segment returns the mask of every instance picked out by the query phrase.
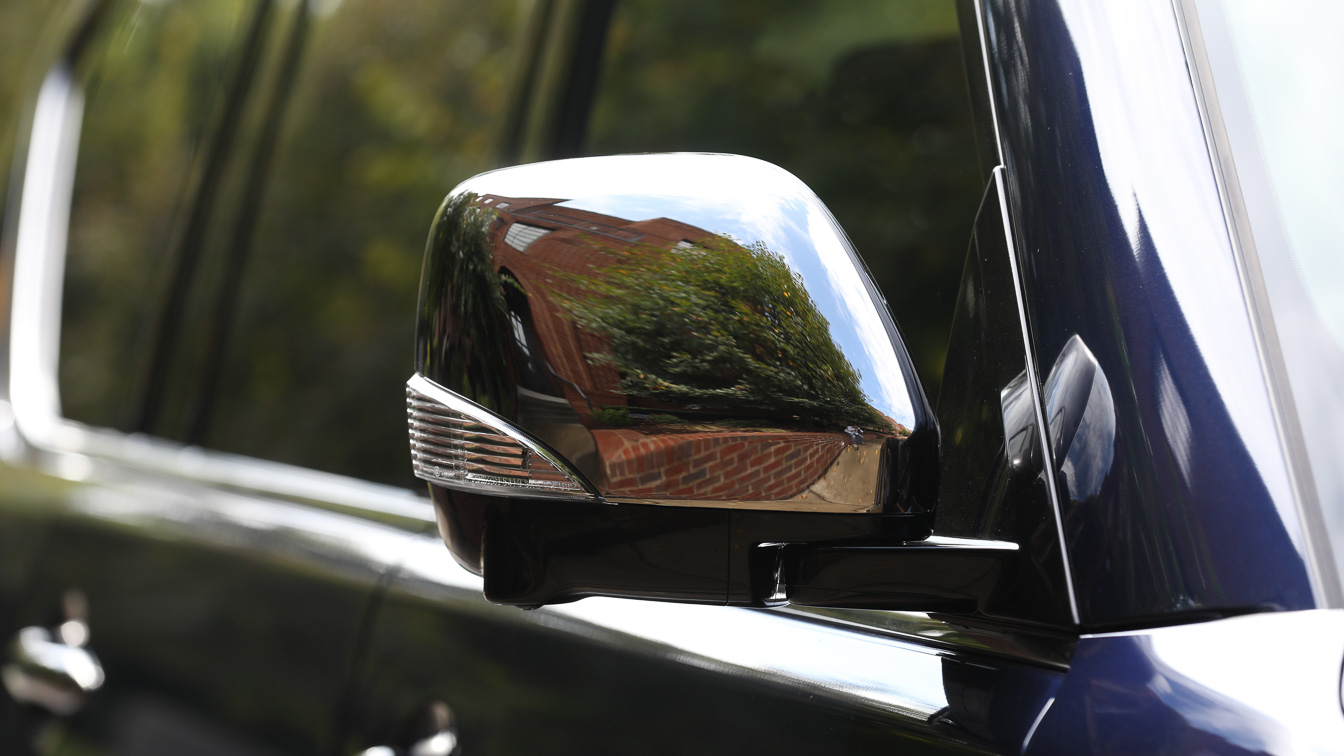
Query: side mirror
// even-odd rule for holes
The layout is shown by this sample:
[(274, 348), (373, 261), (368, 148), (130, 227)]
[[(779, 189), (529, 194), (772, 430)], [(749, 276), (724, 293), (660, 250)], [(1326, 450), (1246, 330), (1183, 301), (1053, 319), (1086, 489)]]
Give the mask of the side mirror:
[(949, 550), (976, 551), (992, 572), (1006, 546), (926, 542), (938, 489), (938, 431), (934, 415), (883, 300), (835, 219), (801, 180), (767, 162), (731, 155), (673, 154), (573, 159), (498, 170), (472, 178), (449, 193), (432, 225), (422, 274), (414, 374), (406, 389), (415, 474), (430, 483), (443, 535), (458, 562), (484, 576), (487, 599), (533, 606), (597, 595), (756, 605), (803, 599), (812, 604), (950, 609), (974, 607), (974, 596), (938, 585), (931, 593), (897, 568), (891, 579), (871, 579), (874, 548), (923, 564)]

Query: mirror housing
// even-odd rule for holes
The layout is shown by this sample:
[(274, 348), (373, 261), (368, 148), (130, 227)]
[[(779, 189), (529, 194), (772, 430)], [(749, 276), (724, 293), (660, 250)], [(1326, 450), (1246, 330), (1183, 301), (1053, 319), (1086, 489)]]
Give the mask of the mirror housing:
[[(853, 574), (797, 567), (822, 563), (799, 545), (893, 546), (928, 538), (938, 489), (939, 447), (937, 422), (883, 299), (845, 235), (821, 201), (798, 178), (766, 162), (733, 155), (673, 154), (583, 158), (507, 168), (476, 176), (455, 188), (442, 204), (431, 228), (422, 275), (414, 374), (407, 387), (412, 456), (417, 476), (429, 482), (445, 539), (458, 561), (484, 577), (488, 599), (530, 606), (598, 595), (757, 605), (788, 601), (788, 575)], [(928, 609), (907, 578), (900, 587), (816, 586), (800, 595), (843, 597), (840, 604), (903, 608), (901, 595)], [(981, 561), (991, 573), (1012, 548), (995, 545)], [(953, 589), (939, 606), (967, 605)]]

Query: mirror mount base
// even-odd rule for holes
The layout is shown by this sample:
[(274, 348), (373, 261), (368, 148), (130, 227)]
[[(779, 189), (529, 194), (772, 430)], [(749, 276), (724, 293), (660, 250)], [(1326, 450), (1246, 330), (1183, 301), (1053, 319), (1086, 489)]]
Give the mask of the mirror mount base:
[(781, 544), (762, 546), (761, 562), (774, 562), (761, 571), (780, 580), (770, 592), (776, 603), (815, 607), (959, 613), (982, 611), (1008, 565), (1019, 556), (1016, 543), (932, 537), (918, 542), (849, 544)]
[[(483, 575), (486, 599), (496, 603), (527, 607), (571, 602), (591, 595), (707, 604), (761, 607), (780, 605), (965, 613), (979, 611), (1018, 553), (1016, 544), (930, 536), (927, 516), (828, 515), (670, 507), (646, 505), (578, 504), (451, 494), (437, 488), (434, 493), (446, 539), (459, 544), (458, 554), (472, 553), (476, 561), (465, 566)], [(472, 549), (460, 548), (469, 541), (480, 545)]]

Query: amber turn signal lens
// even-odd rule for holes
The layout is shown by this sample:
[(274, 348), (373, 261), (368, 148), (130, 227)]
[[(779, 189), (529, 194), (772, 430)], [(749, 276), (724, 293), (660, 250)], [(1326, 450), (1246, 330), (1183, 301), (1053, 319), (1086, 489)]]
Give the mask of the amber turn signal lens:
[(407, 384), (407, 408), (410, 443), (414, 473), (420, 479), (449, 488), (487, 493), (538, 498), (595, 498), (561, 457), (497, 416), (417, 374)]

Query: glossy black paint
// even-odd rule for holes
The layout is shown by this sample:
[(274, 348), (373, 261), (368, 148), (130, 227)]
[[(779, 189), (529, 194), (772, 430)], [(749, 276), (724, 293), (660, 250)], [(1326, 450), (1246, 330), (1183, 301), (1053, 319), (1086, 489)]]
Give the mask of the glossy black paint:
[(515, 500), (487, 505), (482, 552), (485, 597), (493, 602), (532, 605), (563, 602), (589, 595), (652, 596), (698, 603), (726, 604), (727, 513), (704, 510), (690, 512), (634, 505), (583, 504), (559, 507), (552, 503)]
[[(78, 591), (87, 603), (90, 648), (102, 662), (107, 679), (76, 715), (66, 720), (32, 705), (9, 713), (13, 753), (26, 753), (30, 742), (48, 743), (43, 753), (138, 754), (187, 752), (209, 743), (210, 753), (316, 753), (331, 748), (337, 733), (331, 727), (349, 704), (346, 688), (380, 578), (387, 566), (375, 553), (407, 535), (396, 528), (272, 499), (232, 495), (115, 464), (100, 463), (78, 484), (47, 473), (6, 471), (4, 496), (0, 501), (0, 530), (33, 539), (33, 548), (17, 550), (4, 564), (6, 581), (23, 580), (0, 597), (15, 612), (6, 627), (55, 627), (67, 619), (61, 600), (70, 591)], [(25, 571), (16, 562), (26, 554), (31, 561)]]
[[(1212, 292), (1189, 292), (1168, 270), (1194, 258), (1210, 260), (1209, 275), (1234, 266), (1224, 229), (1196, 225), (1202, 209), (1219, 206), (1206, 153), (1185, 154), (1183, 163), (1164, 160), (1162, 134), (1199, 128), (1195, 109), (1161, 110), (1162, 98), (1123, 100), (1117, 81), (1126, 79), (1192, 100), (1172, 8), (1162, 3), (1133, 6), (1137, 39), (1108, 40), (1104, 7), (1069, 9), (1053, 0), (1005, 0), (985, 3), (991, 71), (1033, 345), (1042, 368), (1056, 362), (1075, 338), (1085, 344), (1110, 388), (1114, 430), (1106, 451), (1086, 451), (1089, 456), (1113, 455), (1096, 490), (1075, 500), (1060, 475), (1060, 496), (1081, 621), (1088, 626), (1142, 623), (1175, 613), (1309, 608), (1315, 603), (1297, 537), (1293, 503), (1274, 473), (1282, 464), (1272, 425), (1262, 425), (1255, 453), (1230, 407), (1260, 409), (1266, 400), (1263, 376), (1252, 349), (1239, 374), (1215, 373), (1220, 346), (1199, 342), (1191, 325), (1203, 309), (1245, 310), (1236, 283)], [(1199, 191), (1165, 197), (1133, 192), (1118, 173), (1119, 157), (1105, 163), (1100, 139), (1119, 135), (1135, 142), (1127, 166), (1151, 186), (1195, 186)], [(1080, 56), (1079, 50), (1105, 49), (1106, 44), (1121, 44), (1132, 54), (1181, 62), (1171, 66), (1127, 67), (1122, 58)], [(1157, 244), (1150, 228), (1192, 228), (1186, 243)], [(1233, 318), (1221, 325), (1230, 339), (1250, 344), (1249, 323)], [(1116, 102), (1132, 107), (1125, 122), (1114, 121)]]

